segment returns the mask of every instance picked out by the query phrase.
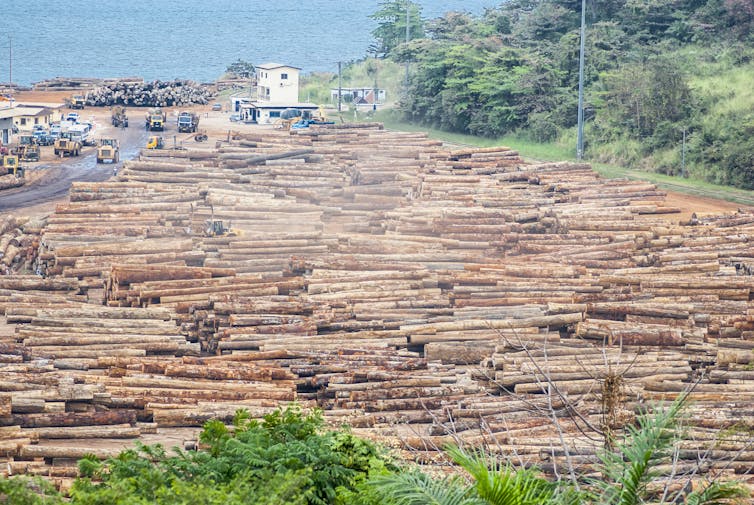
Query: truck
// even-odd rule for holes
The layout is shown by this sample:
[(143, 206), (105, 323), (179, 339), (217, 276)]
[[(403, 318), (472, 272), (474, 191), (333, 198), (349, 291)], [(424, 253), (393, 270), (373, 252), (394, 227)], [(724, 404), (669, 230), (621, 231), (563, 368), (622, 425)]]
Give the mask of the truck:
[(72, 97), (66, 100), (68, 107), (72, 109), (84, 109), (86, 100), (83, 95), (73, 95)]
[(146, 122), (145, 126), (147, 131), (163, 131), (165, 127), (166, 118), (166, 114), (159, 108), (155, 108), (147, 112), (146, 117)]
[(199, 116), (194, 113), (186, 111), (181, 111), (178, 116), (177, 120), (178, 130), (180, 132), (189, 132), (193, 133), (197, 131), (199, 120)]
[(111, 108), (111, 116), (112, 126), (117, 127), (128, 127), (128, 118), (126, 114), (126, 109), (122, 106), (115, 106)]
[(97, 151), (96, 163), (103, 163), (107, 162), (116, 163), (119, 161), (119, 143), (117, 139), (107, 138), (100, 139), (100, 144)]
[(82, 148), (82, 144), (70, 131), (66, 131), (55, 141), (54, 148), (54, 154), (57, 156), (79, 156)]

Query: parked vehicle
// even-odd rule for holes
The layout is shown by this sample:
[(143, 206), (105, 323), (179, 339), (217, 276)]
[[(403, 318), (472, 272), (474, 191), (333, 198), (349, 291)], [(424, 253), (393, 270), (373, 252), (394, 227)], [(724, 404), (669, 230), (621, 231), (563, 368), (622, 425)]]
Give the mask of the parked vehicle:
[(33, 134), (36, 141), (37, 145), (44, 146), (48, 146), (53, 144), (55, 140), (52, 135), (44, 130), (36, 130)]
[(94, 140), (90, 134), (91, 129), (89, 125), (85, 124), (73, 124), (68, 128), (67, 133), (70, 139), (80, 142), (82, 146), (91, 146), (96, 144), (95, 140)]
[(218, 103), (214, 103), (216, 104), (213, 104), (212, 109), (214, 111), (222, 111), (222, 104)]
[(79, 123), (78, 122), (80, 118), (79, 114), (74, 112), (72, 112), (67, 114), (65, 120), (69, 122), (75, 123)]

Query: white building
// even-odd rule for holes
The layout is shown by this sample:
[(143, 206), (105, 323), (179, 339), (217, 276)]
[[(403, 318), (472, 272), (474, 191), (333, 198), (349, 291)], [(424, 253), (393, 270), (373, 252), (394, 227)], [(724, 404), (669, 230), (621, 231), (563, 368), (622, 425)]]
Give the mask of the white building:
[(331, 88), (331, 99), (334, 103), (338, 103), (338, 94), (340, 93), (342, 103), (351, 103), (359, 105), (375, 103), (375, 90), (376, 92), (376, 104), (383, 104), (386, 99), (386, 90), (384, 89), (369, 87), (344, 87), (342, 88)]
[(276, 63), (267, 63), (256, 66), (257, 84), (257, 100), (261, 102), (290, 103), (298, 103), (299, 99), (299, 82), (300, 68)]
[(278, 120), (282, 111), (286, 109), (298, 109), (302, 111), (315, 111), (319, 108), (316, 104), (299, 102), (300, 68), (276, 63), (267, 63), (256, 66), (256, 96), (251, 97), (241, 92), (230, 97), (231, 111), (238, 113), (244, 122), (264, 124), (273, 124)]

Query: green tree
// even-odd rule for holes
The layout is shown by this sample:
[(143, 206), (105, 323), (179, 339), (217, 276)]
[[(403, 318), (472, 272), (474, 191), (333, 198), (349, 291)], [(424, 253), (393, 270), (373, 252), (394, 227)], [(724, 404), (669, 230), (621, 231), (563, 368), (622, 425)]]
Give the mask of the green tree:
[(398, 46), (406, 41), (406, 13), (408, 7), (409, 21), (409, 40), (420, 38), (424, 37), (424, 23), (421, 17), (421, 6), (409, 0), (388, 0), (380, 2), (380, 9), (369, 17), (378, 23), (372, 34), (375, 39), (375, 44), (370, 48), (370, 52), (379, 57), (384, 57), (388, 55)]
[(341, 503), (341, 496), (352, 492), (370, 473), (385, 471), (387, 463), (375, 446), (344, 431), (324, 431), (322, 415), (317, 411), (305, 414), (295, 406), (267, 415), (261, 423), (250, 419), (247, 413), (239, 411), (231, 431), (218, 420), (206, 423), (200, 439), (206, 450), (168, 454), (161, 446), (140, 446), (102, 463), (92, 459), (81, 460), (80, 467), (83, 477), (75, 482), (71, 492), (72, 503), (84, 505), (179, 504), (260, 504), (327, 505)]
[(238, 60), (231, 64), (227, 67), (225, 72), (239, 78), (245, 78), (247, 79), (255, 75), (255, 68), (253, 64), (239, 58)]

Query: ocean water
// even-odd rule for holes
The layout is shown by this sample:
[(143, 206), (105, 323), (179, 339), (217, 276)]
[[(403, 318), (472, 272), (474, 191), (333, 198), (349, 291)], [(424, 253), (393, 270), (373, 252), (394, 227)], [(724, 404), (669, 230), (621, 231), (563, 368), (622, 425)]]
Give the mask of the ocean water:
[[(350, 2), (331, 0), (67, 0), (3, 0), (0, 4), (0, 82), (7, 82), (11, 69), (13, 82), (25, 85), (55, 76), (78, 77), (114, 77), (139, 76), (147, 80), (176, 78), (211, 81), (219, 77), (228, 65), (239, 58), (256, 64), (273, 61), (301, 67), (303, 71), (337, 71), (337, 61), (345, 62), (363, 57), (372, 41), (371, 32), (375, 25), (367, 16), (379, 9), (380, 0), (358, 0)], [(437, 17), (448, 11), (463, 11), (480, 14), (485, 8), (499, 6), (500, 0), (419, 0), (425, 18)], [(12, 59), (9, 54), (9, 42), (12, 46)]]

